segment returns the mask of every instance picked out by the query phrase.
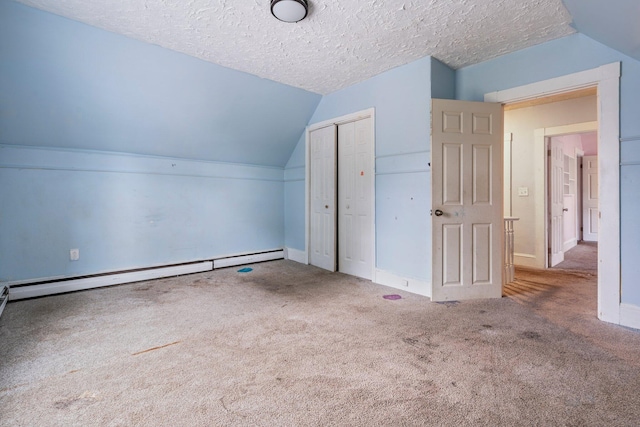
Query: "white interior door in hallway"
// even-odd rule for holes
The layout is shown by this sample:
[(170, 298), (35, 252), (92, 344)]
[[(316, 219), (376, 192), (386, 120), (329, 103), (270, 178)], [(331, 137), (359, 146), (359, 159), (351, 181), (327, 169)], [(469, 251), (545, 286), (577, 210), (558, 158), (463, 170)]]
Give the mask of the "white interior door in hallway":
[(598, 205), (598, 156), (584, 156), (582, 166), (582, 175), (583, 195), (582, 199), (583, 221), (583, 240), (588, 241), (598, 241), (599, 210)]
[(549, 164), (549, 171), (550, 175), (549, 186), (549, 193), (550, 201), (549, 205), (550, 211), (549, 219), (550, 223), (549, 230), (549, 243), (550, 247), (549, 254), (549, 266), (553, 267), (564, 260), (564, 236), (563, 227), (564, 221), (563, 217), (564, 209), (564, 193), (563, 189), (564, 177), (564, 156), (562, 143), (553, 138), (550, 139)]
[(503, 229), (502, 175), (503, 171), (503, 113), (501, 104), (456, 101), (433, 99), (432, 104), (432, 230), (433, 236), (432, 301), (439, 301), (481, 298), (498, 298), (502, 297)]
[(311, 172), (310, 179), (310, 214), (309, 247), (311, 264), (331, 271), (337, 271), (371, 280), (373, 276), (374, 260), (374, 223), (374, 150), (373, 117), (365, 117), (333, 123), (310, 131), (309, 135)]

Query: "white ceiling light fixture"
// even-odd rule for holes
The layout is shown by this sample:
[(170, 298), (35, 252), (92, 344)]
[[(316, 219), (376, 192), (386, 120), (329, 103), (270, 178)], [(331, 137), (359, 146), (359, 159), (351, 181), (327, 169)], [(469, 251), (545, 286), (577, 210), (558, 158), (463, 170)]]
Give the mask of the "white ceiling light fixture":
[(285, 22), (294, 23), (300, 21), (306, 17), (308, 12), (308, 4), (307, 0), (271, 0), (271, 14), (279, 20)]

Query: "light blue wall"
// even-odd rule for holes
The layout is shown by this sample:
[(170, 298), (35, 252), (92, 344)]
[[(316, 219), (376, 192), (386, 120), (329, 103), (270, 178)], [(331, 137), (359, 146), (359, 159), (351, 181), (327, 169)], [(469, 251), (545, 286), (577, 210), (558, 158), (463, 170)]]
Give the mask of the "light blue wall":
[[(0, 281), (8, 281), (61, 276), (66, 277), (216, 258), (223, 255), (283, 248), (283, 170), (279, 168), (238, 165), (111, 153), (0, 145), (0, 199), (2, 203), (0, 220)], [(80, 261), (69, 261), (71, 248), (80, 248)]]
[(435, 58), (431, 57), (431, 97), (435, 99), (455, 99), (455, 86), (456, 72)]
[(305, 251), (305, 153), (305, 133), (303, 133), (284, 170), (284, 207), (285, 229), (285, 247)]
[[(375, 107), (376, 181), (376, 268), (408, 278), (430, 281), (431, 260), (430, 205), (430, 172), (428, 168), (430, 143), (430, 84), (431, 58), (427, 57), (407, 65), (389, 71), (365, 81), (323, 97), (309, 123), (312, 124), (370, 108)], [(297, 213), (304, 212), (304, 182), (295, 181), (286, 193), (287, 200), (285, 216), (290, 217), (296, 216), (298, 220), (287, 222), (285, 227), (286, 243), (298, 249), (304, 249), (304, 218)], [(303, 178), (304, 169), (288, 170), (295, 166), (304, 165), (304, 139), (301, 139), (287, 166), (287, 176)]]
[(640, 62), (605, 46), (581, 34), (576, 34), (514, 53), (489, 61), (457, 70), (456, 77), (457, 99), (481, 101), (485, 93), (506, 89), (597, 67), (605, 64), (622, 61), (620, 126), (621, 146), (621, 250), (622, 302), (640, 306), (640, 262), (640, 226), (636, 216), (640, 209), (640, 193), (638, 185), (640, 178), (640, 99)]
[(1, 0), (0, 8), (0, 143), (99, 150), (277, 166), (284, 166), (320, 99), (319, 95), (209, 63), (192, 57), (92, 27), (10, 1)]
[[(284, 166), (322, 96), (232, 70), (95, 28), (13, 2), (0, 0), (0, 201), (0, 281), (73, 276), (215, 258), (224, 255), (280, 248), (284, 246)], [(70, 248), (80, 248), (80, 261), (69, 262)]]

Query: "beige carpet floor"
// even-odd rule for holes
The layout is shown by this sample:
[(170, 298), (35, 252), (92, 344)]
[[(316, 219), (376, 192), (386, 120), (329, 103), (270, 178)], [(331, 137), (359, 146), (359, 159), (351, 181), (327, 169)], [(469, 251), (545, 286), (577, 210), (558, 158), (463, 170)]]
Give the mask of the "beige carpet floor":
[(597, 271), (597, 264), (598, 246), (597, 242), (587, 242), (581, 241), (574, 247), (564, 253), (564, 260), (553, 268), (580, 270), (595, 272)]
[[(236, 268), (10, 303), (0, 319), (0, 426), (635, 426), (640, 425), (640, 332), (601, 322), (595, 318), (595, 275), (561, 272), (552, 277), (535, 270), (518, 270), (516, 278), (537, 291), (504, 290), (511, 295), (502, 299), (436, 304), (429, 299), (288, 261), (255, 264), (251, 273), (239, 273)], [(397, 300), (383, 299), (388, 293), (402, 296)]]

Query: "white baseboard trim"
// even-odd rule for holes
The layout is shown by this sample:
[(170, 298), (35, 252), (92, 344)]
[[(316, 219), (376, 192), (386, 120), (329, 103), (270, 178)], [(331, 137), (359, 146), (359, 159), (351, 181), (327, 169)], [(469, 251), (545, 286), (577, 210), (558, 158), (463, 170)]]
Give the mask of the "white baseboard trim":
[(286, 259), (307, 265), (308, 265), (308, 257), (306, 251), (303, 251), (291, 248), (286, 248)]
[(577, 246), (577, 239), (574, 238), (570, 240), (563, 243), (563, 252), (567, 252), (568, 251), (576, 246)]
[(42, 296), (88, 289), (154, 279), (165, 277), (181, 275), (212, 270), (214, 264), (210, 261), (206, 261), (197, 263), (135, 271), (103, 275), (99, 276), (65, 280), (19, 287), (11, 287), (9, 293), (9, 298), (11, 301)]
[(375, 272), (374, 283), (416, 294), (431, 298), (431, 287), (430, 283), (414, 279), (402, 277), (386, 271), (376, 269)]
[(640, 307), (634, 305), (621, 303), (620, 306), (620, 325), (636, 329), (640, 329)]
[(282, 259), (284, 258), (284, 250), (283, 249), (261, 253), (235, 256), (218, 259), (213, 260), (213, 269), (214, 269), (261, 262)]
[(529, 254), (518, 253), (514, 253), (514, 265), (519, 266), (534, 268), (544, 268), (544, 260), (541, 266), (535, 255)]

